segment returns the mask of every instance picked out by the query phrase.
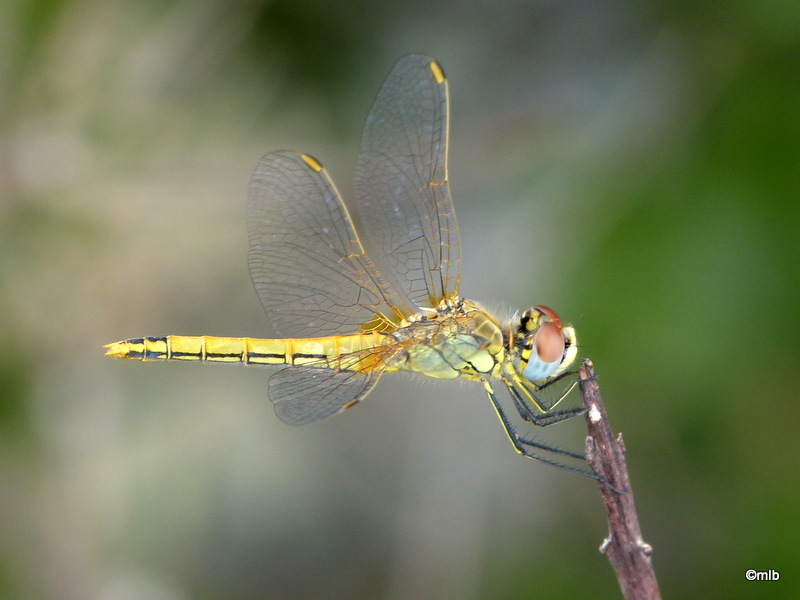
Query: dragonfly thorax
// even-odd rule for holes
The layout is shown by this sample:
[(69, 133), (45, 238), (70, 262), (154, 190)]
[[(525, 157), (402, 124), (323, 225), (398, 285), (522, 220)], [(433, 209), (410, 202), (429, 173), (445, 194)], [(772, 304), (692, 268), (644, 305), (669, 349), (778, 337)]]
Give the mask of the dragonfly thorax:
[(472, 302), (464, 299), (446, 299), (434, 310), (410, 316), (391, 334), (394, 344), (384, 352), (384, 360), (392, 370), (404, 370), (413, 371), (435, 378), (452, 379), (460, 377), (481, 381), (487, 376), (497, 376), (505, 357), (505, 346), (503, 332), (496, 318)]
[(521, 316), (517, 333), (517, 340), (521, 349), (520, 364), (523, 376), (533, 382), (539, 382), (559, 376), (571, 365), (577, 354), (577, 345), (575, 332), (572, 327), (563, 325), (556, 312), (545, 306), (540, 305), (527, 309)]

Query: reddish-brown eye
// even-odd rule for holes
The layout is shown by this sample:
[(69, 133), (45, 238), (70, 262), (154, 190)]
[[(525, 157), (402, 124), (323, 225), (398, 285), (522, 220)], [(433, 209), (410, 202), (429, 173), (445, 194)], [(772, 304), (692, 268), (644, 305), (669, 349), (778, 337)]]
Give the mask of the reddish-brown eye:
[(542, 313), (548, 317), (560, 328), (562, 327), (562, 323), (560, 318), (556, 312), (548, 307), (543, 305), (538, 305), (533, 308), (538, 310)]
[(562, 358), (565, 348), (565, 340), (560, 327), (553, 322), (549, 322), (542, 325), (536, 334), (534, 342), (537, 355), (544, 363), (552, 363)]

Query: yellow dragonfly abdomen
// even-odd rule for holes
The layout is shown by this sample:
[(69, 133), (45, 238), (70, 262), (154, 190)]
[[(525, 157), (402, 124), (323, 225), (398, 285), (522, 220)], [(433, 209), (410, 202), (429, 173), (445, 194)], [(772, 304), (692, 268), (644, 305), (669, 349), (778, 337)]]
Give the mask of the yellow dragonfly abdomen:
[[(258, 365), (306, 365), (311, 363), (333, 369), (341, 369), (343, 357), (379, 346), (386, 335), (376, 331), (343, 336), (333, 336), (303, 339), (273, 339), (242, 337), (193, 336), (172, 335), (160, 337), (133, 338), (105, 345), (107, 355), (116, 358), (150, 361), (164, 360), (239, 363)], [(361, 363), (358, 368), (363, 369), (374, 366)]]

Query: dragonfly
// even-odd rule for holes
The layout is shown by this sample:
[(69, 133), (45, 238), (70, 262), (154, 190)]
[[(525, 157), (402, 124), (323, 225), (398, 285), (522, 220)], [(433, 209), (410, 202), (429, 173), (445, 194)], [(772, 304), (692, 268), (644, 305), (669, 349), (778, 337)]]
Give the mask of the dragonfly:
[[(150, 361), (195, 361), (284, 366), (268, 379), (268, 394), (280, 419), (295, 426), (311, 423), (350, 408), (367, 397), (385, 373), (408, 372), (439, 379), (460, 379), (481, 383), (515, 450), (525, 456), (597, 479), (589, 472), (561, 463), (565, 458), (583, 459), (583, 455), (543, 444), (520, 433), (517, 418), (537, 426), (547, 426), (585, 413), (582, 408), (555, 409), (577, 383), (568, 369), (577, 356), (576, 332), (551, 309), (541, 304), (525, 310), (517, 319), (502, 321), (475, 302), (459, 296), (461, 261), (460, 238), (448, 180), (449, 93), (447, 80), (439, 63), (425, 55), (409, 55), (399, 60), (382, 85), (367, 118), (355, 174), (356, 204), (365, 230), (387, 270), (382, 272), (365, 251), (347, 208), (325, 168), (310, 155), (293, 151), (275, 151), (264, 156), (255, 170), (248, 192), (247, 213), (250, 273), (260, 301), (280, 338), (170, 336), (133, 338), (105, 345), (109, 357)], [(517, 415), (503, 407), (495, 391), (496, 385), (507, 388)]]

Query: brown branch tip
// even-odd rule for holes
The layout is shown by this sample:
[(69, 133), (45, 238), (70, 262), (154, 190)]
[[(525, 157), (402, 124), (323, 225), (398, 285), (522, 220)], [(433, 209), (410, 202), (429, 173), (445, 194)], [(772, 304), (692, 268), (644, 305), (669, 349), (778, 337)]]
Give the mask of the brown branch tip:
[(602, 400), (597, 379), (592, 362), (585, 358), (579, 370), (580, 390), (584, 406), (587, 410), (586, 418), (589, 435), (586, 440), (586, 454), (588, 463), (600, 481), (599, 485), (606, 509), (609, 526), (609, 535), (600, 547), (600, 551), (607, 555), (614, 569), (626, 600), (660, 600), (660, 594), (651, 560), (652, 548), (643, 541), (636, 511), (625, 459), (625, 450), (621, 433), (617, 438), (613, 434)]

